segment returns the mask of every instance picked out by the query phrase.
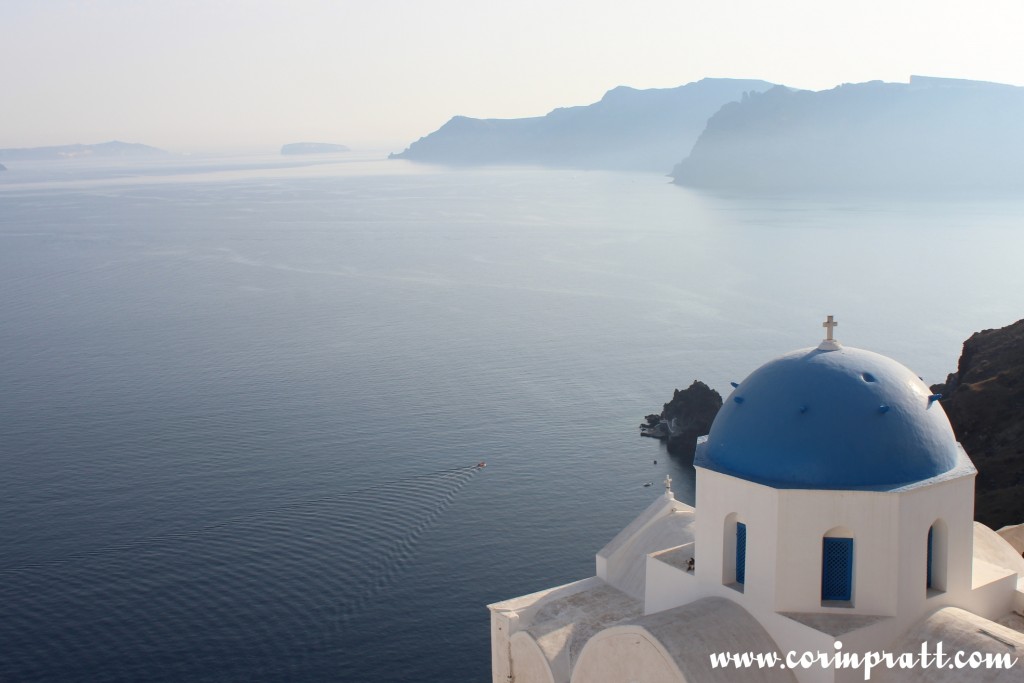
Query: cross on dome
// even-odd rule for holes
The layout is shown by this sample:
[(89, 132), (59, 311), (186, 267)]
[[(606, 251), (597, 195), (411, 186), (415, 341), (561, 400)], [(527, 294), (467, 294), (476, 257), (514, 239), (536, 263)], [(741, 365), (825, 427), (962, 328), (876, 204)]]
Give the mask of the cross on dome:
[(836, 321), (834, 321), (833, 315), (828, 315), (826, 321), (822, 323), (822, 327), (827, 328), (827, 333), (826, 340), (830, 341), (834, 340), (833, 333), (834, 328), (840, 324)]
[(817, 348), (823, 351), (834, 351), (842, 348), (838, 340), (835, 339), (833, 335), (834, 328), (839, 324), (832, 315), (828, 315), (826, 320), (821, 326), (827, 329), (826, 337)]

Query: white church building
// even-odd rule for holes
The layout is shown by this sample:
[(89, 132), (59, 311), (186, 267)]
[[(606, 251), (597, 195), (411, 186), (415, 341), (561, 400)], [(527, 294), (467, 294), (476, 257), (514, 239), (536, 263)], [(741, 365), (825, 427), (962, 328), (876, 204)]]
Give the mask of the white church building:
[[(1024, 557), (996, 532), (973, 521), (975, 467), (959, 443), (937, 398), (917, 375), (887, 356), (841, 345), (832, 335), (834, 323), (829, 315), (826, 339), (816, 347), (798, 350), (766, 363), (733, 388), (707, 435), (698, 440), (696, 455), (696, 508), (675, 500), (667, 478), (663, 494), (597, 553), (594, 577), (490, 605), (493, 683), (666, 683), (724, 681), (864, 681), (865, 668), (821, 659), (799, 666), (799, 656), (920, 653), (942, 647), (949, 664), (890, 668), (881, 662), (869, 672), (872, 681), (1024, 681)], [(713, 666), (712, 655), (777, 653), (777, 666)], [(971, 667), (967, 659), (972, 653), (1020, 659), (1012, 668)], [(964, 667), (951, 659), (962, 651)]]

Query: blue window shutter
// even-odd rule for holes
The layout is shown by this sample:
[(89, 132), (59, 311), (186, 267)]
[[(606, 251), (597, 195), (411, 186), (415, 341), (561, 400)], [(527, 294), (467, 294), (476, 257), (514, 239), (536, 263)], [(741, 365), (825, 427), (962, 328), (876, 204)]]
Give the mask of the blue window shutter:
[(745, 584), (745, 567), (746, 545), (746, 524), (738, 522), (736, 526), (736, 582), (739, 584)]
[(933, 553), (933, 528), (929, 528), (927, 539), (927, 588), (932, 588), (932, 575)]
[(850, 601), (852, 597), (853, 549), (853, 538), (831, 538), (825, 537), (823, 541), (822, 574), (821, 597), (822, 601)]

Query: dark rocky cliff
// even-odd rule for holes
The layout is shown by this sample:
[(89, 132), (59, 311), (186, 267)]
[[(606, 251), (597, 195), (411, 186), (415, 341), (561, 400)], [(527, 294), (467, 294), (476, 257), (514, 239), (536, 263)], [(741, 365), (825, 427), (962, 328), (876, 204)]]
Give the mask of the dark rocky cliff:
[(933, 391), (944, 394), (941, 402), (959, 440), (977, 467), (975, 519), (994, 529), (1024, 522), (1024, 319), (1006, 327), (978, 332), (965, 341), (957, 372), (950, 375), (945, 383), (933, 386)]
[(676, 428), (667, 439), (667, 447), (670, 453), (693, 458), (697, 438), (708, 433), (712, 423), (723, 402), (721, 395), (703, 382), (695, 380), (686, 390), (675, 389), (672, 400), (665, 404), (660, 414), (647, 416), (647, 425), (641, 425), (641, 429), (654, 426), (662, 422), (671, 423), (674, 419)]

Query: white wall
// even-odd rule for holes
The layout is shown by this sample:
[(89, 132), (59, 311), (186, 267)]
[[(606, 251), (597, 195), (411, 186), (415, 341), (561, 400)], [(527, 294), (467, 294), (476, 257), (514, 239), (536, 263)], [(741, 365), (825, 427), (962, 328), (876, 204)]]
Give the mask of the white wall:
[[(776, 556), (778, 501), (778, 492), (771, 488), (697, 467), (697, 510), (695, 518), (695, 549), (699, 556), (695, 570), (696, 577), (707, 595), (719, 595), (735, 600), (750, 611), (756, 604), (768, 608), (776, 579)], [(734, 555), (734, 537), (726, 541), (724, 531), (728, 516), (735, 513), (737, 520), (747, 525), (746, 550), (746, 581), (741, 592), (723, 585), (723, 560)]]

